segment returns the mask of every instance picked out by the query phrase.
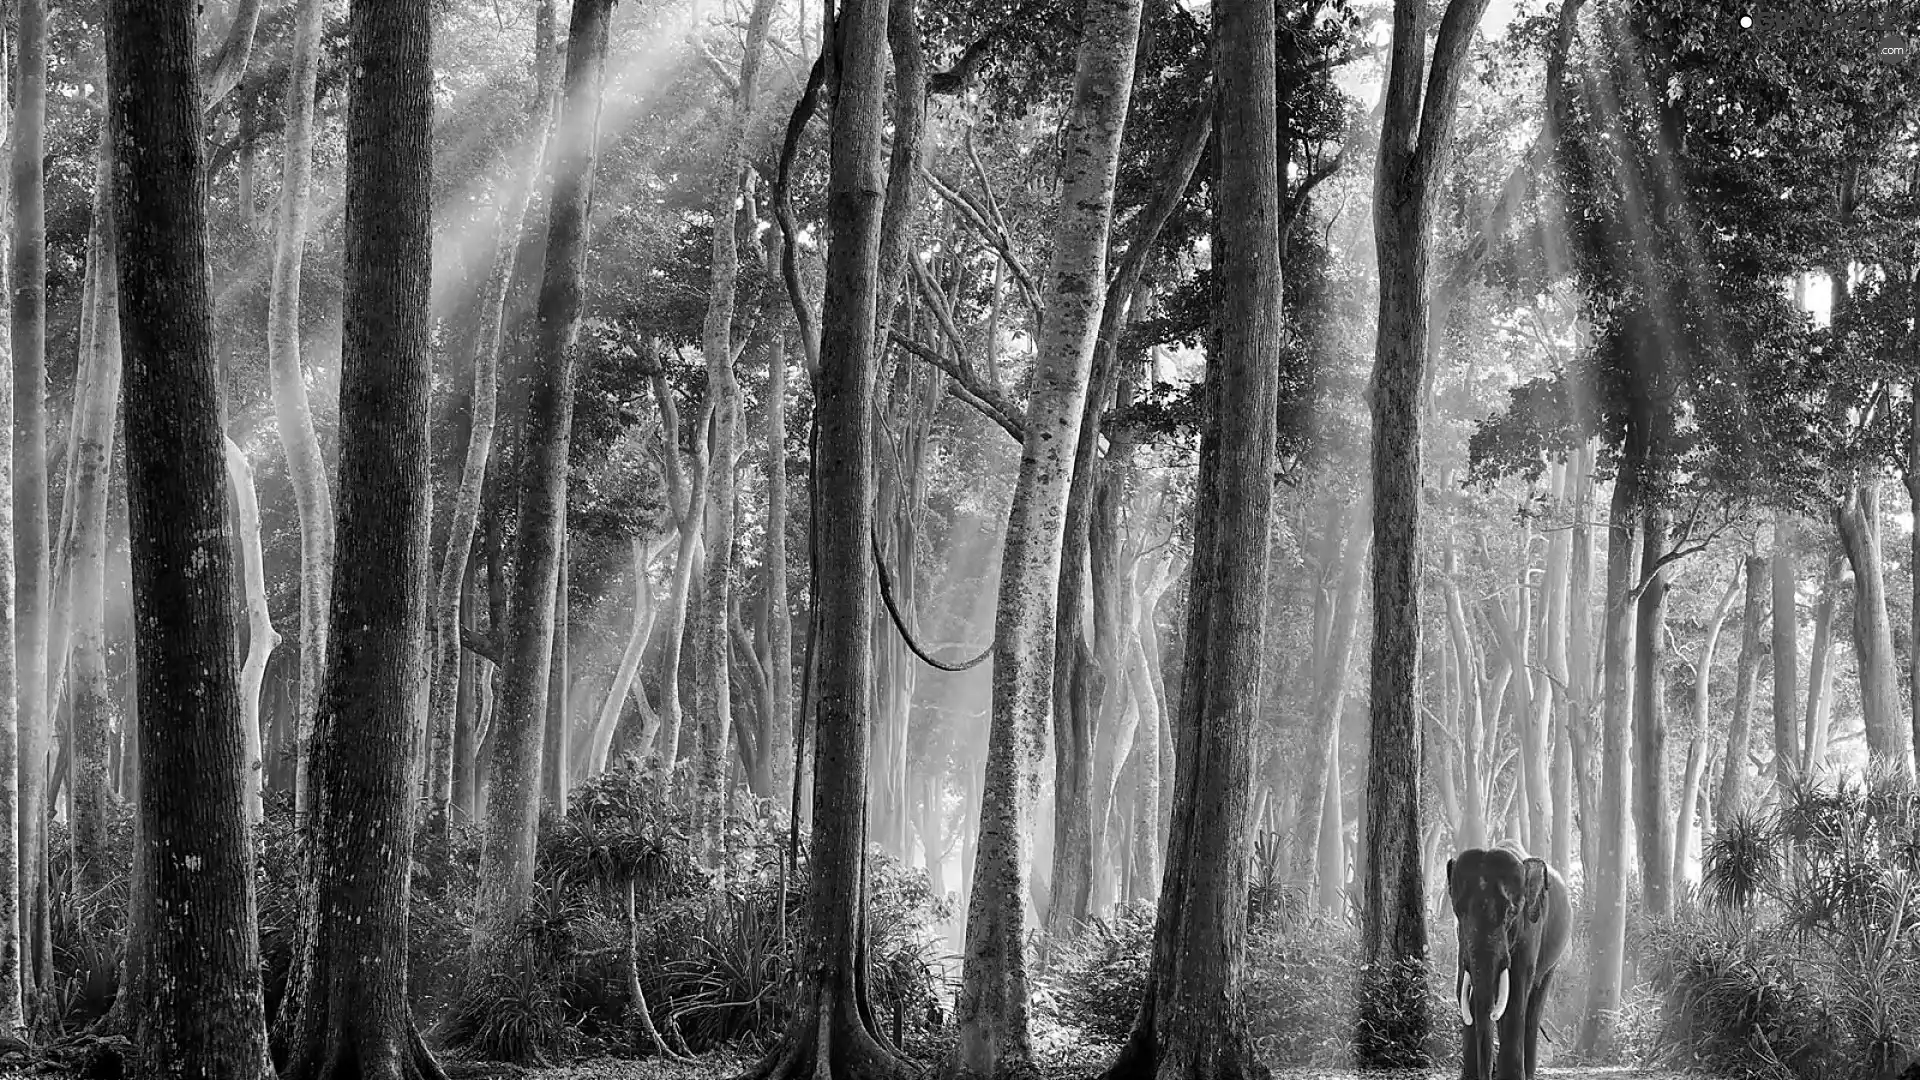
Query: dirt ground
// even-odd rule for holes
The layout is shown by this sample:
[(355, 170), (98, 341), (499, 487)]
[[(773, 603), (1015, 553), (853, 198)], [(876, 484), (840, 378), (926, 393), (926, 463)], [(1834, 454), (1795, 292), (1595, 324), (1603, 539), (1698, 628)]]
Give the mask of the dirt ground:
[[(750, 1064), (742, 1060), (718, 1060), (709, 1058), (683, 1064), (609, 1059), (587, 1062), (563, 1068), (511, 1074), (528, 1080), (729, 1080)], [(1542, 1067), (1536, 1080), (1683, 1080), (1682, 1074), (1618, 1067)], [(1342, 1070), (1282, 1069), (1273, 1071), (1273, 1080), (1457, 1080), (1457, 1071), (1441, 1070), (1400, 1074), (1361, 1074)], [(1057, 1080), (1079, 1080), (1061, 1075)], [(479, 1074), (472, 1074), (469, 1080), (480, 1080)]]

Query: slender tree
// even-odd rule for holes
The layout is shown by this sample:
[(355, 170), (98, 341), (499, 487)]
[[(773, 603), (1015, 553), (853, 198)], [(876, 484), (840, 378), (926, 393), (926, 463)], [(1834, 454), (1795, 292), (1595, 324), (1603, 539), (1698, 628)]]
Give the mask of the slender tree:
[[(1798, 575), (1795, 549), (1796, 519), (1786, 512), (1777, 513), (1773, 527), (1773, 550), (1770, 560), (1772, 599), (1771, 623), (1776, 784), (1782, 792), (1800, 768), (1798, 665)], [(1913, 687), (1920, 688), (1920, 661), (1915, 661), (1911, 669)], [(1920, 481), (1909, 469), (1909, 490)], [(1915, 628), (1920, 628), (1920, 616), (1916, 616)]]
[(545, 270), (539, 297), (536, 369), (528, 412), (512, 585), (512, 633), (501, 649), (506, 668), (503, 691), (495, 714), (485, 838), (482, 853), (482, 896), (474, 943), (480, 947), (517, 917), (531, 891), (540, 783), (539, 767), (555, 625), (552, 599), (559, 579), (560, 529), (566, 495), (578, 331), (584, 305), (583, 279), (587, 242), (587, 214), (597, 150), (599, 112), (613, 0), (575, 0), (569, 30), (563, 103), (555, 155)]
[[(1633, 766), (1636, 839), (1646, 911), (1660, 919), (1671, 915), (1673, 903), (1673, 826), (1667, 780), (1666, 658), (1667, 652), (1666, 598), (1670, 590), (1669, 569), (1663, 566), (1646, 574), (1636, 606)], [(1643, 518), (1643, 567), (1654, 567), (1666, 552), (1670, 527), (1667, 513), (1651, 509)], [(1749, 565), (1749, 577), (1759, 577)]]
[(114, 0), (106, 9), (108, 112), (116, 154), (114, 215), (125, 353), (125, 428), (140, 738), (138, 895), (151, 905), (133, 985), (135, 1076), (242, 1079), (269, 1076), (259, 957), (252, 827), (245, 812), (244, 737), (241, 727), (230, 596), (233, 585), (206, 241), (205, 143), (194, 52), (196, 9), (193, 3)]
[[(0, 454), (0, 1038), (18, 1037), (24, 1029), (22, 941), (20, 875), (20, 710), (19, 669), (16, 653), (16, 561), (14, 537), (14, 458), (10, 448)], [(14, 431), (14, 391), (15, 373), (11, 333), (0, 336), (0, 430)], [(12, 238), (5, 229), (0, 229), (0, 325), (10, 326), (14, 300), (10, 279)], [(0, 171), (0, 204), (11, 205), (11, 171)]]
[(1274, 5), (1258, 0), (1230, 0), (1215, 6), (1214, 40), (1217, 143), (1213, 245), (1217, 272), (1194, 522), (1194, 551), (1188, 595), (1186, 652), (1176, 742), (1171, 824), (1144, 1001), (1129, 1040), (1105, 1075), (1108, 1080), (1241, 1080), (1261, 1073), (1252, 1051), (1242, 989), (1245, 967), (1248, 828), (1254, 724), (1260, 708), (1282, 326), (1280, 240), (1282, 180), (1279, 166)]
[(416, 735), (422, 728), (417, 679), (425, 643), (430, 502), (429, 441), (432, 120), (431, 13), (425, 6), (353, 0), (348, 13), (352, 80), (348, 91), (339, 512), (327, 671), (313, 733), (313, 886), (304, 893), (305, 950), (292, 976), (283, 1026), (282, 1080), (411, 1080), (443, 1077), (414, 1027), (407, 999), (407, 918)]
[(1421, 636), (1418, 580), (1421, 465), (1420, 403), (1427, 350), (1427, 268), (1431, 223), (1470, 44), (1488, 0), (1448, 0), (1427, 70), (1428, 6), (1420, 0), (1396, 0), (1375, 185), (1374, 230), (1380, 283), (1376, 358), (1371, 387), (1374, 557), (1372, 567), (1371, 731), (1368, 756), (1362, 970), (1357, 1023), (1359, 1061), (1366, 1066), (1424, 1065), (1427, 1030), (1425, 883), (1421, 861), (1420, 719), (1416, 681)]

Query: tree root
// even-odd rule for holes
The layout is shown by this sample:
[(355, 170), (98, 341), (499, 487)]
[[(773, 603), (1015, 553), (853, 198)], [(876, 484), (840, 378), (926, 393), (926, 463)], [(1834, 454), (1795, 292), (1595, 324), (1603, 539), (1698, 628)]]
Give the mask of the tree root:
[(800, 1009), (786, 1040), (737, 1080), (920, 1080), (925, 1070), (890, 1047), (859, 1019), (859, 1010), (824, 986), (809, 994), (812, 1007)]

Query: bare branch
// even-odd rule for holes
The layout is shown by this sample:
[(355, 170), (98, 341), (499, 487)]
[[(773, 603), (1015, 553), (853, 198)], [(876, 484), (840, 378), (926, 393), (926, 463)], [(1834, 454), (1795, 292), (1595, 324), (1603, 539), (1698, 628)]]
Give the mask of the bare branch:
[(1015, 441), (1024, 444), (1024, 411), (1017, 408), (996, 388), (988, 386), (965, 365), (890, 328), (889, 335), (892, 342), (911, 354), (933, 365), (953, 378), (959, 396), (1006, 431)]

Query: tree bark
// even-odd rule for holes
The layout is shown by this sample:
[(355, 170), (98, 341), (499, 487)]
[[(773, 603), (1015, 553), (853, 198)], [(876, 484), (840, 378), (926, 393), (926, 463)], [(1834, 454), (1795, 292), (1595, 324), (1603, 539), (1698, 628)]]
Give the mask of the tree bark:
[[(1740, 593), (1741, 566), (1736, 565), (1735, 572), (1706, 626), (1699, 660), (1695, 667), (1695, 682), (1692, 700), (1692, 726), (1674, 842), (1672, 879), (1676, 884), (1687, 880), (1685, 869), (1695, 837), (1695, 814), (1701, 800), (1702, 783), (1710, 750), (1711, 724), (1711, 678), (1718, 641), (1733, 602)], [(1705, 835), (1704, 827), (1698, 834)]]
[(1427, 1011), (1425, 885), (1421, 863), (1420, 720), (1416, 678), (1421, 648), (1418, 582), (1421, 463), (1420, 407), (1428, 333), (1426, 276), (1432, 214), (1445, 164), (1466, 55), (1487, 0), (1448, 0), (1427, 70), (1427, 11), (1421, 0), (1396, 0), (1376, 178), (1374, 229), (1380, 284), (1375, 368), (1371, 382), (1374, 528), (1371, 734), (1368, 755), (1366, 870), (1362, 924), (1363, 974), (1357, 1019), (1357, 1060), (1364, 1067), (1425, 1066), (1430, 1018)]
[(14, 642), (17, 684), (20, 918), (25, 945), (23, 983), (29, 992), (50, 977), (46, 881), (47, 760), (51, 734), (48, 694), (51, 581), (46, 434), (46, 297), (47, 249), (43, 161), (46, 155), (47, 6), (44, 0), (21, 0), (17, 10), (15, 101), (12, 116), (11, 192), (13, 219), (11, 340), (15, 407), (12, 430), (16, 631)]
[(539, 299), (536, 369), (528, 413), (514, 560), (511, 632), (502, 649), (506, 672), (494, 725), (487, 821), (481, 861), (481, 893), (474, 937), (476, 957), (517, 918), (531, 892), (538, 807), (541, 742), (555, 626), (553, 618), (566, 494), (578, 333), (584, 304), (583, 275), (587, 244), (587, 213), (597, 148), (599, 114), (612, 0), (575, 0), (569, 30), (563, 106), (556, 145), (545, 268)]
[[(1666, 599), (1669, 589), (1668, 568), (1662, 567), (1649, 574), (1636, 604), (1634, 732), (1633, 736), (1634, 820), (1646, 910), (1656, 919), (1670, 916), (1673, 906), (1671, 807), (1667, 786), (1665, 670), (1667, 656)], [(1670, 529), (1668, 514), (1661, 509), (1649, 509), (1643, 516), (1643, 567), (1655, 567), (1666, 553)], [(1749, 566), (1749, 575), (1755, 577), (1753, 566)]]
[(1150, 648), (1158, 649), (1154, 630), (1159, 600), (1166, 587), (1167, 560), (1163, 558), (1144, 587), (1139, 587), (1136, 621), (1131, 641), (1130, 687), (1140, 713), (1134, 744), (1136, 763), (1134, 795), (1135, 815), (1132, 839), (1131, 874), (1125, 893), (1129, 900), (1157, 898), (1162, 869), (1164, 806), (1170, 791), (1162, 786), (1162, 732), (1165, 721)]
[(407, 1000), (407, 919), (417, 736), (424, 720), (418, 686), (426, 642), (431, 505), (429, 416), (432, 379), (430, 340), (432, 118), (431, 13), (425, 6), (350, 0), (347, 134), (338, 567), (332, 579), (328, 665), (313, 733), (313, 885), (304, 893), (305, 954), (298, 958), (282, 1015), (287, 1040), (281, 1080), (415, 1080), (444, 1077), (415, 1028)]
[[(1005, 536), (995, 628), (992, 709), (975, 876), (971, 884), (962, 983), (955, 1010), (959, 1041), (943, 1072), (950, 1078), (994, 1080), (1031, 1068), (1022, 901), (1028, 885), (1020, 866), (1038, 779), (1034, 767), (1053, 694), (1055, 612), (1073, 462), (1102, 309), (1113, 199), (1142, 11), (1141, 0), (1089, 0), (1085, 8), (1066, 132), (1051, 261), (1044, 284), (1042, 325), (1024, 429), (1025, 441)], [(1091, 874), (1053, 883), (1053, 907), (1086, 910)], [(1092, 839), (1055, 836), (1055, 845)], [(1075, 797), (1070, 789), (1057, 792), (1056, 799)]]
[(1833, 511), (1842, 544), (1854, 574), (1853, 639), (1858, 660), (1862, 716), (1870, 759), (1909, 773), (1913, 769), (1912, 733), (1902, 714), (1884, 580), (1878, 482), (1871, 480), (1857, 485)]
[[(1800, 768), (1798, 669), (1798, 632), (1797, 567), (1795, 550), (1796, 519), (1782, 512), (1775, 517), (1773, 532), (1773, 550), (1770, 562), (1773, 610), (1771, 621), (1776, 784), (1783, 795)], [(1920, 688), (1920, 661), (1916, 661), (1911, 670), (1913, 688)], [(1920, 630), (1920, 616), (1916, 616), (1915, 628)]]
[(568, 693), (571, 682), (568, 657), (569, 631), (569, 585), (570, 549), (567, 506), (564, 497), (557, 512), (559, 520), (555, 528), (558, 565), (556, 584), (552, 600), (554, 627), (549, 666), (541, 759), (541, 803), (557, 816), (564, 816), (567, 804), (571, 724)]
[(786, 333), (775, 334), (768, 359), (769, 370), (766, 397), (766, 438), (767, 502), (765, 566), (768, 602), (767, 623), (772, 710), (766, 721), (771, 735), (772, 797), (778, 805), (790, 805), (795, 781), (795, 712), (792, 651), (793, 623), (788, 575), (787, 518), (786, 386), (788, 361)]
[(141, 955), (131, 968), (136, 1077), (270, 1077), (259, 961), (253, 833), (245, 811), (245, 757), (232, 626), (232, 585), (206, 242), (204, 141), (194, 54), (195, 5), (112, 0), (105, 14), (109, 117), (115, 149), (115, 227), (125, 351), (125, 428), (140, 739), (137, 897), (145, 897), (146, 931), (132, 935)]
[[(1549, 782), (1551, 791), (1552, 817), (1548, 848), (1550, 865), (1571, 874), (1574, 821), (1577, 812), (1570, 722), (1575, 708), (1569, 680), (1568, 641), (1574, 599), (1570, 594), (1571, 530), (1557, 529), (1550, 534), (1543, 589), (1545, 593), (1544, 632), (1548, 693), (1553, 703), (1549, 717), (1551, 763)], [(1559, 464), (1553, 488), (1556, 502), (1564, 506), (1576, 501), (1577, 488), (1585, 479), (1575, 475), (1574, 461)]]
[(1803, 766), (1810, 775), (1819, 775), (1825, 771), (1828, 746), (1833, 665), (1831, 661), (1832, 625), (1839, 590), (1845, 585), (1844, 560), (1836, 558), (1828, 569), (1815, 617), (1815, 632), (1809, 671)]
[(1600, 735), (1601, 777), (1596, 818), (1592, 822), (1594, 863), (1588, 867), (1594, 890), (1591, 967), (1586, 1005), (1578, 1046), (1588, 1054), (1611, 1048), (1613, 1035), (1610, 1018), (1620, 1007), (1625, 952), (1628, 798), (1632, 763), (1629, 758), (1632, 723), (1634, 615), (1630, 593), (1638, 581), (1633, 516), (1638, 498), (1638, 474), (1629, 454), (1615, 479), (1609, 515), (1604, 623), (1603, 714)]
[(1728, 726), (1722, 777), (1713, 807), (1714, 818), (1724, 824), (1745, 809), (1752, 711), (1760, 670), (1761, 633), (1766, 614), (1766, 580), (1760, 575), (1767, 565), (1762, 557), (1749, 555), (1745, 563), (1747, 582), (1741, 649), (1738, 662), (1735, 698)]
[(1257, 1075), (1244, 998), (1248, 827), (1254, 727), (1261, 701), (1282, 322), (1280, 236), (1282, 178), (1279, 164), (1274, 6), (1260, 2), (1217, 5), (1213, 33), (1218, 153), (1212, 242), (1216, 274), (1198, 477), (1170, 838), (1142, 1007), (1130, 1037), (1106, 1079), (1234, 1080)]
[(1597, 733), (1592, 722), (1600, 704), (1594, 693), (1595, 672), (1590, 604), (1593, 561), (1591, 521), (1594, 517), (1593, 448), (1591, 442), (1576, 452), (1574, 460), (1575, 494), (1573, 501), (1574, 526), (1571, 531), (1567, 618), (1567, 683), (1570, 697), (1567, 718), (1569, 768), (1573, 775), (1579, 823), (1581, 861), (1588, 881), (1597, 881), (1600, 820), (1600, 797), (1594, 775)]
[(818, 628), (843, 628), (831, 647), (816, 650), (810, 692), (813, 768), (812, 833), (805, 962), (799, 965), (798, 999), (786, 1037), (747, 1075), (755, 1080), (903, 1080), (917, 1070), (888, 1045), (871, 1023), (863, 976), (867, 769), (871, 739), (872, 573), (868, 552), (873, 521), (872, 399), (874, 387), (881, 203), (881, 134), (885, 101), (887, 12), (885, 0), (846, 0), (833, 27), (838, 74), (832, 112), (827, 209), (827, 272), (821, 324), (813, 480), (815, 552), (812, 616)]
[[(21, 667), (17, 654), (16, 596), (25, 594), (17, 590), (15, 535), (15, 462), (12, 446), (0, 453), (0, 1037), (18, 1038), (26, 1031), (22, 975), (30, 975), (22, 963), (21, 818)], [(0, 335), (0, 430), (15, 432), (15, 354), (13, 333)], [(12, 283), (14, 240), (9, 229), (0, 228), (0, 324), (12, 329), (15, 298)], [(0, 171), (0, 204), (13, 209), (13, 173)]]
[(225, 465), (238, 507), (236, 519), (240, 534), (246, 607), (248, 618), (248, 645), (241, 671), (241, 710), (247, 741), (247, 809), (250, 821), (258, 827), (263, 817), (262, 793), (265, 779), (260, 722), (262, 692), (268, 663), (281, 638), (271, 623), (261, 542), (260, 512), (251, 465), (241, 447), (229, 438), (225, 440)]
[(690, 472), (682, 473), (679, 460), (680, 425), (672, 391), (662, 370), (651, 375), (657, 405), (661, 412), (670, 502), (676, 518), (678, 537), (674, 574), (669, 593), (661, 663), (657, 767), (662, 792), (672, 791), (681, 783), (675, 776), (682, 732), (681, 673), (687, 619), (695, 569), (699, 561), (705, 525), (706, 475), (709, 463), (707, 431), (711, 420), (711, 407), (702, 414), (692, 438), (693, 458)]

